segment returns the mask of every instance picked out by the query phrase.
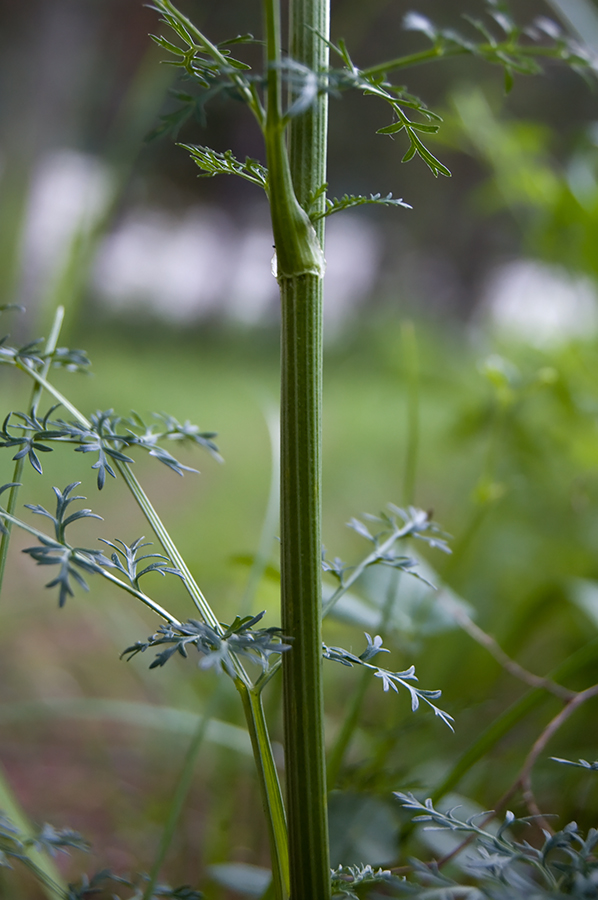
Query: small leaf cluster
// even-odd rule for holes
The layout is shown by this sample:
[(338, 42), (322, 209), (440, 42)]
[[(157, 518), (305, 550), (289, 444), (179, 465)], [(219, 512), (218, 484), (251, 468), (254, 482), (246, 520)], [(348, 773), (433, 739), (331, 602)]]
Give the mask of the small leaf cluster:
[[(59, 606), (63, 607), (68, 597), (73, 596), (73, 581), (85, 590), (90, 590), (80, 570), (90, 574), (106, 574), (104, 569), (115, 569), (125, 575), (132, 588), (147, 603), (149, 599), (141, 590), (139, 582), (143, 576), (154, 571), (162, 575), (171, 574), (184, 578), (179, 569), (172, 566), (168, 557), (158, 553), (138, 554), (143, 549), (151, 545), (141, 537), (129, 545), (117, 538), (115, 542), (99, 538), (114, 551), (108, 559), (101, 550), (73, 546), (66, 541), (66, 530), (72, 523), (85, 518), (102, 519), (89, 509), (82, 509), (68, 514), (68, 508), (72, 502), (87, 499), (82, 496), (71, 496), (72, 492), (81, 482), (73, 482), (62, 491), (55, 487), (56, 509), (54, 515), (40, 505), (26, 504), (26, 508), (51, 520), (54, 526), (54, 539), (9, 515), (0, 506), (0, 533), (7, 531), (1, 519), (14, 522), (38, 538), (39, 544), (22, 550), (41, 566), (59, 566), (59, 574), (45, 586), (49, 588), (59, 587)], [(113, 583), (127, 590), (127, 585), (117, 578), (108, 576)], [(5, 491), (18, 485), (11, 483), (0, 486), (0, 495)], [(143, 561), (154, 560), (139, 570), (139, 566)]]
[(391, 652), (382, 646), (382, 638), (377, 634), (373, 640), (369, 634), (365, 633), (367, 645), (363, 652), (357, 656), (342, 648), (323, 645), (323, 657), (349, 667), (358, 666), (366, 667), (374, 672), (375, 677), (380, 678), (385, 692), (391, 689), (398, 694), (400, 686), (404, 688), (410, 693), (412, 712), (418, 711), (421, 700), (431, 707), (434, 712), (450, 729), (454, 730), (452, 725), (453, 717), (436, 706), (432, 701), (439, 698), (442, 692), (438, 690), (425, 690), (415, 687), (408, 682), (418, 681), (414, 665), (405, 671), (393, 672), (368, 662), (379, 652)]
[(370, 864), (364, 865), (347, 866), (339, 865), (337, 869), (331, 870), (331, 885), (334, 900), (359, 900), (358, 894), (354, 892), (357, 887), (376, 885), (392, 885), (397, 880), (390, 870), (385, 870), (381, 868), (375, 869)]
[[(446, 540), (447, 536), (436, 522), (432, 520), (430, 511), (426, 511), (410, 506), (405, 510), (389, 502), (387, 509), (378, 516), (367, 514), (363, 517), (369, 521), (382, 524), (382, 530), (373, 535), (365, 524), (354, 517), (347, 525), (372, 542), (376, 547), (380, 547), (389, 534), (399, 533), (402, 538), (409, 537), (424, 541), (432, 548), (438, 549), (447, 554), (451, 552)], [(381, 556), (379, 561), (395, 567), (397, 562), (393, 554)], [(401, 518), (402, 524), (398, 523)]]
[(26, 504), (28, 509), (51, 520), (54, 524), (55, 536), (54, 540), (38, 532), (39, 545), (24, 549), (23, 552), (27, 554), (40, 566), (59, 566), (58, 575), (45, 585), (49, 588), (59, 587), (59, 606), (63, 607), (67, 598), (74, 595), (72, 584), (73, 581), (85, 590), (89, 590), (87, 583), (81, 574), (80, 570), (93, 574), (101, 572), (103, 566), (112, 566), (111, 561), (104, 556), (101, 550), (73, 547), (66, 543), (65, 536), (66, 528), (74, 522), (84, 518), (102, 519), (89, 509), (82, 509), (67, 515), (68, 507), (72, 502), (87, 499), (82, 496), (70, 496), (72, 492), (81, 482), (73, 482), (62, 491), (55, 487), (53, 489), (57, 498), (55, 515), (49, 512), (42, 506)]
[(179, 46), (162, 36), (156, 35), (151, 36), (156, 43), (170, 54), (168, 64), (179, 68), (199, 92), (196, 96), (184, 91), (175, 91), (174, 95), (179, 104), (176, 110), (162, 117), (158, 126), (147, 138), (151, 139), (172, 131), (176, 133), (192, 115), (203, 125), (205, 121), (205, 104), (220, 93), (245, 102), (251, 107), (260, 122), (263, 118), (263, 110), (256, 91), (256, 82), (261, 82), (261, 76), (248, 75), (251, 66), (232, 55), (231, 46), (255, 42), (252, 34), (240, 35), (219, 43), (212, 42), (168, 0), (154, 0), (150, 7), (160, 14), (160, 21), (170, 27), (180, 42)]
[[(151, 542), (142, 543), (145, 538), (142, 536), (129, 545), (116, 538), (116, 543), (100, 538), (102, 542), (113, 548), (114, 552), (110, 556), (113, 566), (127, 577), (130, 583), (136, 590), (140, 590), (139, 579), (150, 572), (157, 572), (162, 575), (171, 574), (183, 577), (180, 570), (169, 565), (170, 560), (162, 554), (151, 553), (138, 556), (139, 551), (146, 547), (151, 546)], [(141, 562), (149, 559), (153, 559), (157, 561), (148, 564), (139, 572), (138, 567)]]
[[(69, 371), (87, 371), (90, 366), (90, 362), (85, 351), (79, 349), (57, 348), (48, 354), (42, 350), (44, 339), (37, 339), (26, 344), (21, 347), (12, 347), (7, 344), (8, 334), (0, 339), (0, 364), (16, 366), (20, 365), (39, 370), (49, 361), (53, 367), (65, 368)], [(12, 308), (5, 306), (4, 310)]]
[(217, 44), (213, 43), (203, 36), (196, 27), (191, 24), (169, 0), (156, 0), (147, 6), (160, 13), (162, 22), (172, 29), (184, 45), (180, 47), (160, 36), (152, 35), (153, 41), (173, 55), (174, 59), (170, 61), (172, 65), (185, 69), (188, 74), (205, 87), (209, 87), (215, 76), (231, 75), (250, 70), (250, 66), (232, 55), (230, 46), (251, 42), (255, 40), (251, 34), (240, 35)]
[[(66, 900), (87, 900), (91, 897), (103, 894), (110, 889), (110, 885), (122, 885), (134, 892), (127, 895), (127, 900), (143, 900), (145, 893), (145, 884), (148, 879), (146, 875), (140, 875), (135, 881), (117, 876), (106, 868), (90, 878), (85, 875), (78, 884), (70, 884)], [(170, 898), (170, 900), (202, 900), (203, 894), (187, 885), (173, 888), (165, 884), (156, 884), (152, 894), (152, 900)], [(111, 900), (120, 900), (119, 896), (111, 892)]]
[(400, 199), (392, 197), (392, 192), (383, 197), (380, 193), (365, 195), (353, 195), (345, 194), (340, 198), (325, 198), (325, 206), (323, 211), (318, 210), (318, 201), (326, 192), (328, 186), (326, 182), (315, 192), (311, 196), (308, 202), (308, 213), (312, 222), (314, 222), (338, 212), (365, 205), (400, 206), (408, 209), (412, 209), (411, 205)]
[(236, 158), (230, 149), (222, 153), (205, 146), (198, 146), (186, 144), (178, 144), (189, 152), (193, 161), (202, 171), (201, 177), (212, 177), (219, 174), (226, 175), (236, 175), (262, 188), (267, 192), (268, 188), (268, 170), (258, 160), (248, 157), (242, 162)]
[(90, 845), (76, 832), (69, 829), (56, 830), (52, 825), (45, 824), (32, 836), (24, 835), (5, 815), (0, 815), (0, 867), (12, 868), (13, 862), (18, 861), (36, 872), (36, 868), (28, 856), (28, 851), (32, 849), (46, 852), (52, 856), (56, 856), (58, 852), (67, 852), (71, 848), (88, 851)]
[(404, 808), (418, 812), (413, 821), (429, 823), (426, 830), (448, 830), (473, 835), (475, 855), (469, 857), (464, 864), (468, 885), (461, 884), (441, 872), (436, 864), (425, 865), (417, 861), (412, 861), (415, 881), (400, 881), (399, 892), (424, 897), (437, 894), (447, 898), (462, 897), (464, 893), (481, 898), (488, 897), (492, 900), (520, 900), (525, 896), (540, 898), (571, 896), (580, 898), (595, 898), (598, 894), (598, 859), (595, 852), (598, 842), (598, 829), (591, 828), (585, 838), (580, 832), (576, 823), (571, 822), (555, 834), (544, 832), (544, 844), (538, 849), (526, 841), (515, 841), (511, 835), (511, 830), (520, 825), (527, 826), (534, 817), (516, 818), (512, 812), (508, 812), (495, 835), (476, 824), (476, 820), (489, 814), (481, 813), (464, 820), (459, 819), (453, 809), (443, 813), (435, 809), (431, 800), (419, 801), (411, 793), (395, 793)]
[(290, 649), (290, 644), (284, 642), (281, 629), (275, 626), (259, 629), (254, 627), (266, 614), (262, 612), (254, 616), (236, 617), (232, 625), (223, 625), (221, 634), (207, 624), (191, 619), (180, 625), (169, 624), (164, 625), (144, 642), (139, 641), (124, 650), (122, 656), (130, 659), (139, 653), (158, 646), (168, 645), (166, 649), (157, 654), (149, 668), (164, 666), (175, 653), (187, 659), (189, 647), (195, 647), (200, 655), (199, 665), (201, 669), (221, 668), (234, 678), (236, 674), (235, 657), (241, 657), (259, 665), (264, 673), (269, 669), (272, 655), (277, 656)]
[[(31, 465), (39, 474), (43, 474), (41, 463), (37, 453), (51, 452), (52, 448), (41, 442), (43, 436), (49, 433), (48, 425), (49, 417), (57, 407), (53, 406), (40, 421), (38, 417), (36, 411), (32, 410), (30, 414), (15, 412), (7, 415), (0, 430), (0, 447), (12, 448), (16, 446), (20, 448), (12, 459), (16, 461), (27, 457)], [(22, 434), (13, 434), (10, 430), (12, 417), (18, 420), (18, 426)]]
[[(404, 130), (409, 140), (409, 147), (401, 161), (406, 163), (418, 154), (435, 176), (440, 174), (450, 176), (450, 171), (428, 150), (419, 134), (435, 134), (438, 130), (442, 117), (430, 110), (423, 101), (408, 92), (404, 86), (397, 86), (386, 80), (383, 74), (360, 69), (354, 64), (344, 41), (340, 40), (337, 45), (330, 44), (331, 49), (343, 60), (344, 68), (331, 71), (329, 77), (330, 90), (335, 90), (351, 88), (362, 91), (366, 96), (376, 96), (388, 103), (393, 111), (396, 121), (378, 130), (380, 134), (394, 135)], [(408, 110), (413, 111), (420, 116), (420, 120), (410, 118)]]
[(482, 58), (485, 62), (502, 67), (505, 73), (505, 87), (508, 92), (512, 88), (514, 74), (531, 75), (540, 74), (543, 70), (538, 58), (559, 60), (580, 71), (587, 69), (590, 60), (585, 49), (565, 34), (555, 22), (543, 16), (536, 19), (532, 25), (524, 28), (515, 22), (506, 3), (501, 0), (486, 0), (487, 13), (501, 34), (496, 37), (484, 21), (468, 15), (463, 16), (483, 39), (474, 40), (466, 37), (454, 30), (438, 28), (425, 16), (418, 12), (410, 12), (405, 16), (404, 25), (405, 29), (422, 32), (431, 41), (435, 54), (439, 57), (465, 53)]
[(323, 551), (322, 569), (336, 577), (340, 583), (339, 587), (326, 605), (326, 613), (367, 568), (380, 564), (404, 571), (434, 588), (430, 582), (417, 571), (417, 560), (396, 552), (395, 547), (396, 542), (403, 539), (414, 538), (423, 541), (433, 548), (448, 554), (452, 553), (446, 541), (447, 536), (437, 523), (433, 521), (429, 512), (410, 506), (406, 510), (389, 503), (387, 509), (378, 516), (368, 514), (362, 516), (370, 523), (374, 523), (379, 526), (373, 533), (365, 523), (354, 517), (346, 525), (374, 545), (374, 550), (356, 566), (348, 566), (337, 556), (332, 561), (327, 559)]
[(90, 417), (89, 427), (77, 421), (66, 421), (60, 418), (50, 418), (58, 407), (54, 406), (40, 419), (34, 409), (30, 413), (12, 412), (6, 417), (0, 431), (0, 447), (19, 447), (15, 460), (26, 456), (35, 470), (41, 474), (42, 468), (38, 453), (52, 451), (49, 442), (75, 444), (75, 452), (97, 454), (97, 459), (91, 468), (97, 471), (97, 484), (99, 491), (104, 487), (107, 475), (115, 477), (113, 463), (131, 464), (134, 460), (123, 452), (125, 448), (140, 447), (177, 474), (183, 475), (185, 471), (196, 472), (193, 468), (182, 464), (164, 448), (159, 445), (161, 441), (186, 442), (201, 446), (217, 459), (221, 459), (214, 441), (215, 432), (200, 432), (199, 427), (188, 422), (180, 423), (174, 417), (160, 413), (153, 416), (162, 422), (162, 427), (146, 424), (136, 412), (126, 419), (115, 415), (112, 409), (97, 412)]
[(101, 519), (101, 517), (94, 513), (89, 509), (82, 509), (67, 515), (68, 508), (72, 502), (87, 499), (82, 496), (70, 496), (71, 492), (80, 485), (80, 482), (73, 482), (62, 491), (55, 487), (52, 488), (56, 496), (56, 510), (55, 514), (50, 513), (42, 505), (36, 505), (26, 504), (26, 508), (37, 514), (42, 515), (49, 519), (53, 522), (55, 531), (55, 538), (58, 543), (64, 543), (66, 528), (74, 522), (82, 518), (90, 518)]

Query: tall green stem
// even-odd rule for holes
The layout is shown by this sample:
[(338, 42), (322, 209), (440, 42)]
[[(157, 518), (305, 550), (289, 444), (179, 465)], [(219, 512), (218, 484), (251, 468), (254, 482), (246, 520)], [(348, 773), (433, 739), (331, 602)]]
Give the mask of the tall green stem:
[(287, 796), (292, 900), (325, 899), (330, 891), (323, 725), (321, 603), (321, 530), (320, 525), (321, 475), (321, 286), (317, 277), (305, 275), (281, 283), (282, 308), (281, 523), (282, 629), (293, 638), (292, 650), (283, 659), (283, 685)]
[[(321, 432), (322, 384), (322, 272), (278, 266), (282, 308), (281, 423), (281, 520), (282, 628), (293, 640), (292, 649), (283, 661), (283, 683), (291, 900), (326, 900), (330, 895), (326, 785), (324, 747), (321, 636)], [(294, 195), (300, 207), (306, 207), (309, 197), (326, 181), (327, 102), (325, 94), (306, 112), (290, 121), (289, 160)], [(318, 73), (327, 66), (327, 47), (319, 35), (329, 34), (328, 0), (291, 0), (289, 49), (292, 58)], [(319, 219), (317, 241), (323, 245), (323, 219)], [(273, 223), (279, 257), (276, 229), (276, 213), (273, 207)], [(274, 208), (277, 198), (271, 194), (271, 202)]]

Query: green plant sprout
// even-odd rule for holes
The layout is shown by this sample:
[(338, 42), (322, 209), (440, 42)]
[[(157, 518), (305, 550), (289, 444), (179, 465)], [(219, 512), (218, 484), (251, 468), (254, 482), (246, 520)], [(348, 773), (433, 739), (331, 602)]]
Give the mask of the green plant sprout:
[[(357, 68), (344, 42), (329, 40), (329, 0), (294, 0), (290, 9), (289, 54), (282, 53), (280, 0), (263, 0), (264, 71), (255, 73), (240, 56), (251, 35), (215, 44), (168, 0), (151, 3), (170, 34), (153, 36), (191, 87), (175, 94), (181, 106), (162, 121), (155, 133), (175, 132), (192, 114), (202, 119), (207, 101), (221, 93), (247, 104), (263, 137), (265, 163), (182, 143), (203, 176), (236, 175), (265, 190), (270, 207), (275, 249), (273, 270), (279, 285), (282, 311), (281, 416), (281, 626), (259, 628), (262, 615), (243, 614), (225, 625), (203, 593), (132, 469), (134, 450), (144, 451), (180, 476), (191, 470), (163, 447), (164, 442), (191, 443), (216, 456), (215, 435), (161, 413), (151, 425), (135, 414), (123, 418), (109, 410), (86, 417), (49, 380), (52, 365), (78, 371), (87, 365), (85, 354), (56, 347), (63, 313), (60, 308), (48, 343), (12, 347), (5, 338), (0, 345), (0, 364), (17, 370), (34, 382), (30, 409), (6, 414), (0, 433), (0, 445), (16, 451), (14, 477), (0, 491), (7, 501), (0, 509), (0, 578), (3, 572), (12, 525), (24, 529), (38, 541), (25, 551), (39, 566), (54, 567), (47, 587), (57, 589), (60, 607), (94, 573), (139, 600), (163, 620), (153, 635), (124, 649), (126, 658), (157, 648), (151, 668), (163, 667), (173, 655), (198, 654), (200, 668), (214, 668), (231, 677), (242, 701), (254, 755), (269, 837), (272, 872), (271, 897), (280, 900), (328, 900), (333, 895), (355, 897), (358, 886), (388, 881), (387, 874), (368, 867), (330, 872), (323, 711), (322, 658), (369, 670), (387, 692), (408, 692), (414, 712), (423, 701), (450, 728), (452, 717), (434, 704), (441, 692), (417, 688), (413, 667), (395, 673), (370, 661), (385, 650), (381, 636), (366, 634), (367, 646), (360, 655), (322, 643), (322, 618), (365, 570), (377, 564), (418, 577), (416, 560), (395, 551), (396, 541), (420, 540), (445, 553), (449, 549), (437, 525), (421, 509), (392, 506), (375, 521), (376, 533), (358, 519), (351, 526), (374, 547), (355, 567), (322, 559), (321, 515), (322, 314), (325, 218), (334, 213), (370, 203), (409, 209), (409, 204), (388, 194), (348, 195), (330, 201), (326, 196), (327, 109), (330, 96), (349, 89), (385, 100), (393, 119), (377, 133), (406, 138), (405, 163), (418, 156), (435, 176), (451, 173), (426, 145), (442, 120), (420, 100), (388, 79), (396, 70), (457, 55), (471, 55), (504, 68), (507, 90), (516, 74), (538, 74), (543, 60), (557, 60), (582, 70), (589, 64), (584, 51), (546, 18), (525, 29), (516, 24), (501, 0), (487, 0), (490, 25), (470, 18), (471, 37), (437, 28), (421, 14), (407, 14), (405, 27), (421, 32), (431, 44), (428, 49), (367, 68)], [(67, 529), (78, 520), (98, 517), (88, 509), (71, 510), (77, 483), (55, 489), (56, 511), (32, 504), (30, 511), (51, 521), (54, 534), (43, 533), (16, 514), (16, 500), (26, 460), (41, 475), (41, 456), (64, 443), (93, 456), (98, 490), (109, 478), (121, 477), (149, 523), (161, 551), (146, 553), (142, 537), (103, 539), (108, 550), (79, 547), (67, 542)], [(278, 670), (282, 669), (286, 797), (283, 801), (261, 695)], [(181, 579), (197, 616), (182, 623), (147, 594), (141, 581), (150, 571)], [(137, 898), (200, 896), (193, 889), (159, 887), (156, 865), (143, 887), (127, 882)], [(97, 888), (92, 880), (73, 890), (52, 879), (47, 896), (76, 898)], [(339, 586), (322, 608), (322, 569), (337, 579)], [(44, 391), (53, 403), (42, 415), (38, 407)], [(405, 478), (412, 494), (413, 472)], [(339, 64), (330, 66), (330, 53)]]

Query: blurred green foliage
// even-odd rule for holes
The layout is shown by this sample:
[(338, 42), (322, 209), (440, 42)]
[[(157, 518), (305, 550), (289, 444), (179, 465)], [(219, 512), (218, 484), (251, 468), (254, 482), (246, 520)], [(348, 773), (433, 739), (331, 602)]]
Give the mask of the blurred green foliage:
[[(448, 599), (462, 598), (474, 620), (530, 671), (545, 675), (597, 636), (598, 618), (596, 415), (596, 343), (590, 340), (541, 350), (487, 336), (476, 341), (457, 331), (440, 335), (424, 325), (417, 326), (420, 436), (414, 499), (452, 534), (452, 557), (426, 551), (436, 582), (451, 588), (411, 599), (412, 576), (366, 578), (351, 590), (359, 604), (326, 623), (326, 643), (362, 649), (365, 615), (390, 602), (385, 644), (394, 647), (389, 667), (400, 668), (415, 662), (421, 684), (443, 687), (442, 705), (456, 717), (456, 734), (446, 733), (431, 715), (412, 716), (406, 698), (382, 696), (378, 685), (366, 685), (360, 720), (338, 772), (334, 794), (333, 847), (343, 846), (343, 864), (363, 863), (363, 839), (374, 845), (375, 863), (393, 864), (403, 857), (395, 833), (403, 820), (389, 795), (396, 789), (431, 793), (458, 758), (528, 688), (509, 675), (441, 610)], [(200, 712), (214, 686), (214, 676), (174, 662), (165, 670), (148, 672), (146, 661), (116, 662), (125, 646), (155, 627), (146, 614), (93, 581), (91, 596), (79, 595), (59, 613), (38, 572), (16, 553), (9, 567), (4, 616), (2, 756), (32, 817), (77, 827), (94, 843), (93, 860), (126, 868), (151, 857), (156, 826), (165, 814), (176, 761), (185, 755), (185, 732), (148, 730), (148, 724), (123, 725), (123, 712), (90, 704), (91, 723), (51, 703), (119, 700)], [(202, 474), (182, 477), (139, 463), (139, 474), (223, 621), (235, 615), (264, 511), (271, 463), (264, 409), (276, 393), (277, 363), (274, 336), (213, 331), (182, 338), (178, 333), (140, 341), (136, 332), (86, 335), (94, 376), (58, 374), (59, 385), (89, 410), (117, 404), (119, 412), (160, 408), (218, 431), (225, 464), (202, 458)], [(329, 555), (352, 561), (364, 554), (363, 539), (342, 524), (355, 514), (381, 509), (389, 499), (401, 503), (407, 442), (407, 381), (401, 331), (395, 321), (372, 319), (328, 352), (325, 404), (325, 541)], [(254, 788), (246, 756), (208, 741), (201, 756), (180, 834), (166, 867), (172, 882), (193, 881), (203, 865), (232, 861), (267, 863), (264, 836), (256, 825)], [(80, 525), (85, 546), (93, 546), (94, 535), (134, 541), (146, 527), (111, 479), (99, 496), (86, 458), (66, 452), (43, 455), (47, 479), (28, 472), (22, 502), (49, 502), (48, 485), (81, 478), (91, 506), (106, 522)], [(516, 774), (533, 740), (559, 708), (556, 698), (540, 693), (541, 700), (452, 788), (482, 808), (490, 808)], [(586, 826), (595, 822), (598, 796), (584, 771), (559, 767), (542, 758), (533, 779), (543, 809)], [(548, 747), (552, 756), (595, 759), (596, 721), (591, 702), (573, 717)], [(327, 703), (331, 749), (361, 681), (358, 672), (327, 666)], [(594, 652), (563, 683), (578, 690), (598, 680), (598, 653)], [(276, 608), (276, 548), (253, 610)], [(167, 582), (157, 578), (154, 593), (183, 614), (183, 596), (173, 602)], [(225, 699), (218, 719), (242, 726), (234, 702)], [(2, 395), (19, 406), (19, 385), (8, 382)], [(235, 799), (226, 800), (217, 785), (238, 783)], [(363, 837), (344, 827), (353, 815), (358, 828), (368, 821)], [(3, 482), (10, 476), (9, 453), (0, 457)], [(186, 852), (201, 836), (202, 860)], [(89, 784), (83, 793), (64, 788), (82, 779)], [(221, 835), (231, 825), (232, 842)]]

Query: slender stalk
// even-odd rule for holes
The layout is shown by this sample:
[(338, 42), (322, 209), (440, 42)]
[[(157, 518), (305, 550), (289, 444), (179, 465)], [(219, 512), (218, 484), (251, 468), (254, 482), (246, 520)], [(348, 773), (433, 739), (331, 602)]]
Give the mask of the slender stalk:
[(450, 48), (434, 47), (416, 53), (404, 55), (364, 69), (364, 74), (369, 75), (377, 75), (382, 76), (390, 71), (408, 68), (421, 64), (438, 60), (443, 58), (467, 54), (469, 51), (465, 48), (456, 45)]
[(496, 803), (495, 813), (503, 809), (525, 780), (529, 779), (532, 769), (549, 741), (575, 711), (588, 700), (598, 696), (598, 683), (581, 692), (577, 693), (565, 706), (548, 724), (534, 743), (527, 756), (517, 778), (511, 786)]
[[(330, 884), (324, 742), (321, 643), (321, 421), (322, 399), (322, 272), (297, 268), (278, 271), (282, 309), (281, 366), (281, 449), (282, 627), (293, 639), (293, 647), (283, 661), (283, 690), (291, 896), (292, 900), (326, 900), (330, 895)], [(290, 169), (295, 196), (302, 207), (326, 179), (327, 99), (323, 94), (309, 110), (291, 121), (289, 136)], [(328, 47), (319, 35), (329, 36), (329, 8), (327, 0), (292, 0), (290, 8), (290, 30), (289, 51), (292, 59), (319, 73), (328, 65)], [(324, 219), (317, 222), (317, 240), (323, 245)]]
[(273, 876), (274, 894), (276, 900), (288, 900), (291, 889), (289, 870), (289, 852), (286, 817), (278, 776), (272, 753), (269, 735), (262, 705), (261, 692), (254, 690), (248, 690), (241, 681), (235, 683), (242, 699), (257, 768), (260, 790), (268, 827)]
[[(457, 45), (443, 47), (435, 46), (430, 49), (392, 59), (367, 68), (363, 70), (366, 75), (384, 76), (388, 72), (412, 67), (421, 64), (457, 56), (470, 55), (472, 51), (466, 47)], [(554, 58), (556, 54), (552, 47), (526, 45), (525, 49), (526, 55), (543, 58)], [(496, 55), (499, 47), (486, 43), (480, 43), (477, 48), (477, 53), (482, 56), (486, 54), (490, 56)]]
[(271, 556), (279, 518), (280, 496), (280, 454), (279, 441), (280, 425), (278, 413), (267, 415), (267, 422), (271, 447), (271, 478), (268, 499), (258, 546), (251, 568), (240, 606), (240, 615), (248, 615), (251, 611), (254, 598)]
[(282, 553), (281, 558), (282, 626), (284, 634), (292, 637), (294, 644), (283, 660), (283, 689), (289, 841), (291, 857), (291, 900), (325, 900), (330, 891), (323, 725), (322, 675), (320, 489), (321, 467), (320, 445), (321, 373), (321, 326), (320, 285), (314, 276), (308, 275), (286, 280), (281, 286), (283, 343), (282, 348), (281, 518)]
[(548, 678), (538, 676), (527, 670), (514, 660), (509, 657), (498, 643), (492, 636), (485, 632), (466, 614), (464, 610), (456, 605), (450, 607), (451, 614), (462, 629), (475, 641), (486, 649), (502, 667), (512, 675), (532, 687), (542, 688), (565, 701), (569, 701), (575, 696), (574, 692), (552, 681)]
[(222, 628), (216, 616), (191, 573), (185, 561), (173, 540), (128, 464), (115, 461), (117, 468), (153, 530), (166, 554), (183, 575), (183, 580), (189, 594), (205, 621), (218, 632), (222, 633)]
[(403, 492), (403, 502), (406, 506), (414, 504), (419, 444), (419, 372), (417, 342), (414, 324), (410, 321), (402, 322), (401, 331), (401, 345), (407, 385), (407, 447), (404, 471)]

